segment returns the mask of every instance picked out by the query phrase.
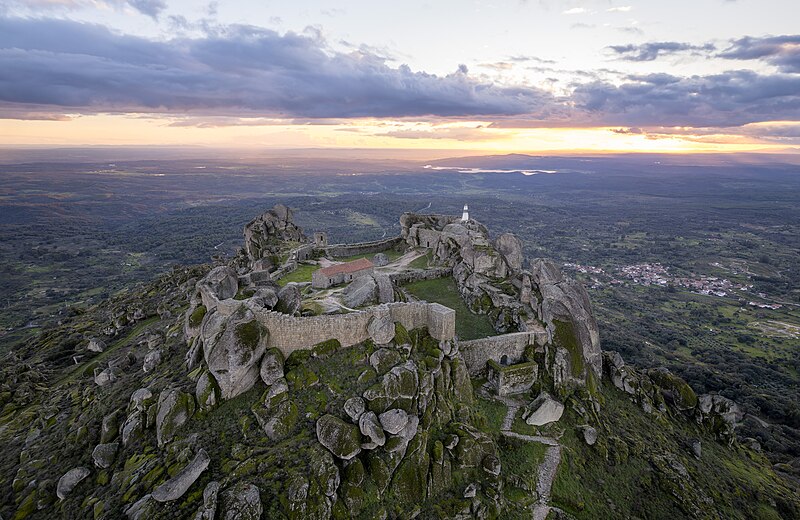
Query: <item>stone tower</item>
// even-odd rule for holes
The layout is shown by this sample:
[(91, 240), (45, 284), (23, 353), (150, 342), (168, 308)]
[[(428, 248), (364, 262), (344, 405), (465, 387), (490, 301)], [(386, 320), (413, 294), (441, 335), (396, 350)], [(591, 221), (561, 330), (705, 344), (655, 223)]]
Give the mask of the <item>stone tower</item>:
[(327, 233), (323, 232), (314, 232), (314, 243), (315, 247), (327, 247), (328, 243)]
[(468, 206), (469, 205), (465, 204), (463, 210), (461, 221), (463, 222), (467, 222), (469, 219)]

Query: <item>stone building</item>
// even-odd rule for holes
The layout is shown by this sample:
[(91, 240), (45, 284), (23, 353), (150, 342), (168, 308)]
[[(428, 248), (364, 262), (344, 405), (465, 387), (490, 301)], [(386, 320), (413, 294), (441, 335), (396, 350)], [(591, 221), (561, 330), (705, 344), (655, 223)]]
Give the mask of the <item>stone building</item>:
[(312, 287), (318, 289), (323, 289), (343, 283), (349, 282), (359, 277), (366, 275), (372, 275), (374, 271), (374, 265), (369, 259), (363, 258), (354, 261), (342, 263), (319, 269), (312, 273)]
[(328, 246), (328, 240), (326, 232), (314, 232), (314, 246), (320, 248)]

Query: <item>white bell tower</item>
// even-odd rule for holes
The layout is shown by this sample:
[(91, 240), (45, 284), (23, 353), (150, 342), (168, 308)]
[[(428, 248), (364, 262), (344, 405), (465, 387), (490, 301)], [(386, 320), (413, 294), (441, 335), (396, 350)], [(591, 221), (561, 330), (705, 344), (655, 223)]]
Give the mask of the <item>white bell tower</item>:
[(467, 222), (469, 219), (468, 206), (469, 205), (465, 204), (463, 210), (461, 221), (463, 222)]

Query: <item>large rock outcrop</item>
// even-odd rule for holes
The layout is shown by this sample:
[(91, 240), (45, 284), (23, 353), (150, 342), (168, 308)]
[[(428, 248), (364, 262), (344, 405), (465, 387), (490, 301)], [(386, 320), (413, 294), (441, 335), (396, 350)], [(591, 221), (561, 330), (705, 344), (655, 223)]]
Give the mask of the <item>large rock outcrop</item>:
[(489, 315), (498, 333), (531, 332), (537, 336), (536, 347), (543, 350), (542, 373), (550, 374), (554, 391), (561, 394), (573, 387), (586, 385), (590, 378), (599, 379), (603, 370), (598, 329), (586, 291), (580, 283), (565, 277), (552, 261), (540, 259), (532, 261), (530, 270), (523, 270), (525, 260), (521, 241), (511, 233), (502, 234), (492, 242), (486, 227), (473, 220), (463, 221), (447, 216), (406, 214), (401, 219), (401, 234), (410, 246), (429, 248), (433, 253), (433, 264), (452, 268), (452, 273), (462, 297), (473, 312)]
[[(294, 224), (292, 210), (285, 206), (279, 204), (251, 221), (244, 227), (245, 247), (246, 254), (252, 262), (275, 255), (286, 242), (304, 243), (307, 241), (302, 229)], [(273, 260), (273, 265), (277, 266), (278, 262)]]
[(250, 389), (260, 376), (260, 362), (266, 350), (269, 331), (258, 321), (250, 310), (243, 306), (230, 316), (226, 316), (215, 310), (206, 317), (202, 329), (201, 337), (205, 362), (219, 387), (222, 399), (230, 399)]
[[(531, 277), (541, 296), (540, 302), (533, 296), (532, 304), (537, 306), (541, 320), (545, 322), (557, 340), (562, 340), (560, 347), (569, 350), (572, 376), (584, 380), (590, 370), (598, 379), (602, 372), (602, 354), (599, 342), (599, 331), (586, 290), (579, 282), (564, 276), (560, 269), (551, 260), (537, 259), (531, 262)], [(575, 366), (579, 358), (584, 367)], [(563, 324), (564, 332), (558, 330), (559, 323)], [(570, 351), (574, 345), (579, 351)], [(565, 336), (559, 338), (560, 333)], [(573, 337), (576, 343), (572, 343)]]

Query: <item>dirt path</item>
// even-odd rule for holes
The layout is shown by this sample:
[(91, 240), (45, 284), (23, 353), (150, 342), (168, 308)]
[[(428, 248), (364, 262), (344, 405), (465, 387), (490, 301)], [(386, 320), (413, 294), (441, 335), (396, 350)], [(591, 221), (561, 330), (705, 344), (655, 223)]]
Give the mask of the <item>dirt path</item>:
[(538, 501), (533, 510), (533, 516), (534, 520), (545, 520), (551, 508), (549, 505), (550, 494), (557, 470), (561, 457), (561, 446), (556, 443), (547, 449), (544, 460), (538, 470), (537, 492), (539, 497)]
[(418, 258), (427, 254), (429, 252), (426, 250), (413, 250), (406, 253), (402, 256), (397, 259), (386, 266), (398, 270), (402, 270), (408, 267), (409, 264)]
[(503, 396), (494, 397), (507, 406), (507, 412), (501, 426), (501, 435), (530, 442), (536, 442), (548, 446), (544, 459), (537, 471), (538, 475), (536, 488), (538, 499), (533, 508), (533, 520), (545, 520), (551, 509), (549, 503), (552, 487), (561, 458), (561, 447), (557, 440), (549, 437), (525, 435), (511, 431), (514, 420), (522, 404), (516, 400)]
[(496, 397), (507, 406), (507, 412), (505, 417), (501, 426), (501, 431), (504, 435), (507, 433), (511, 433), (512, 425), (518, 411), (522, 404), (512, 399), (500, 396), (502, 397)]

